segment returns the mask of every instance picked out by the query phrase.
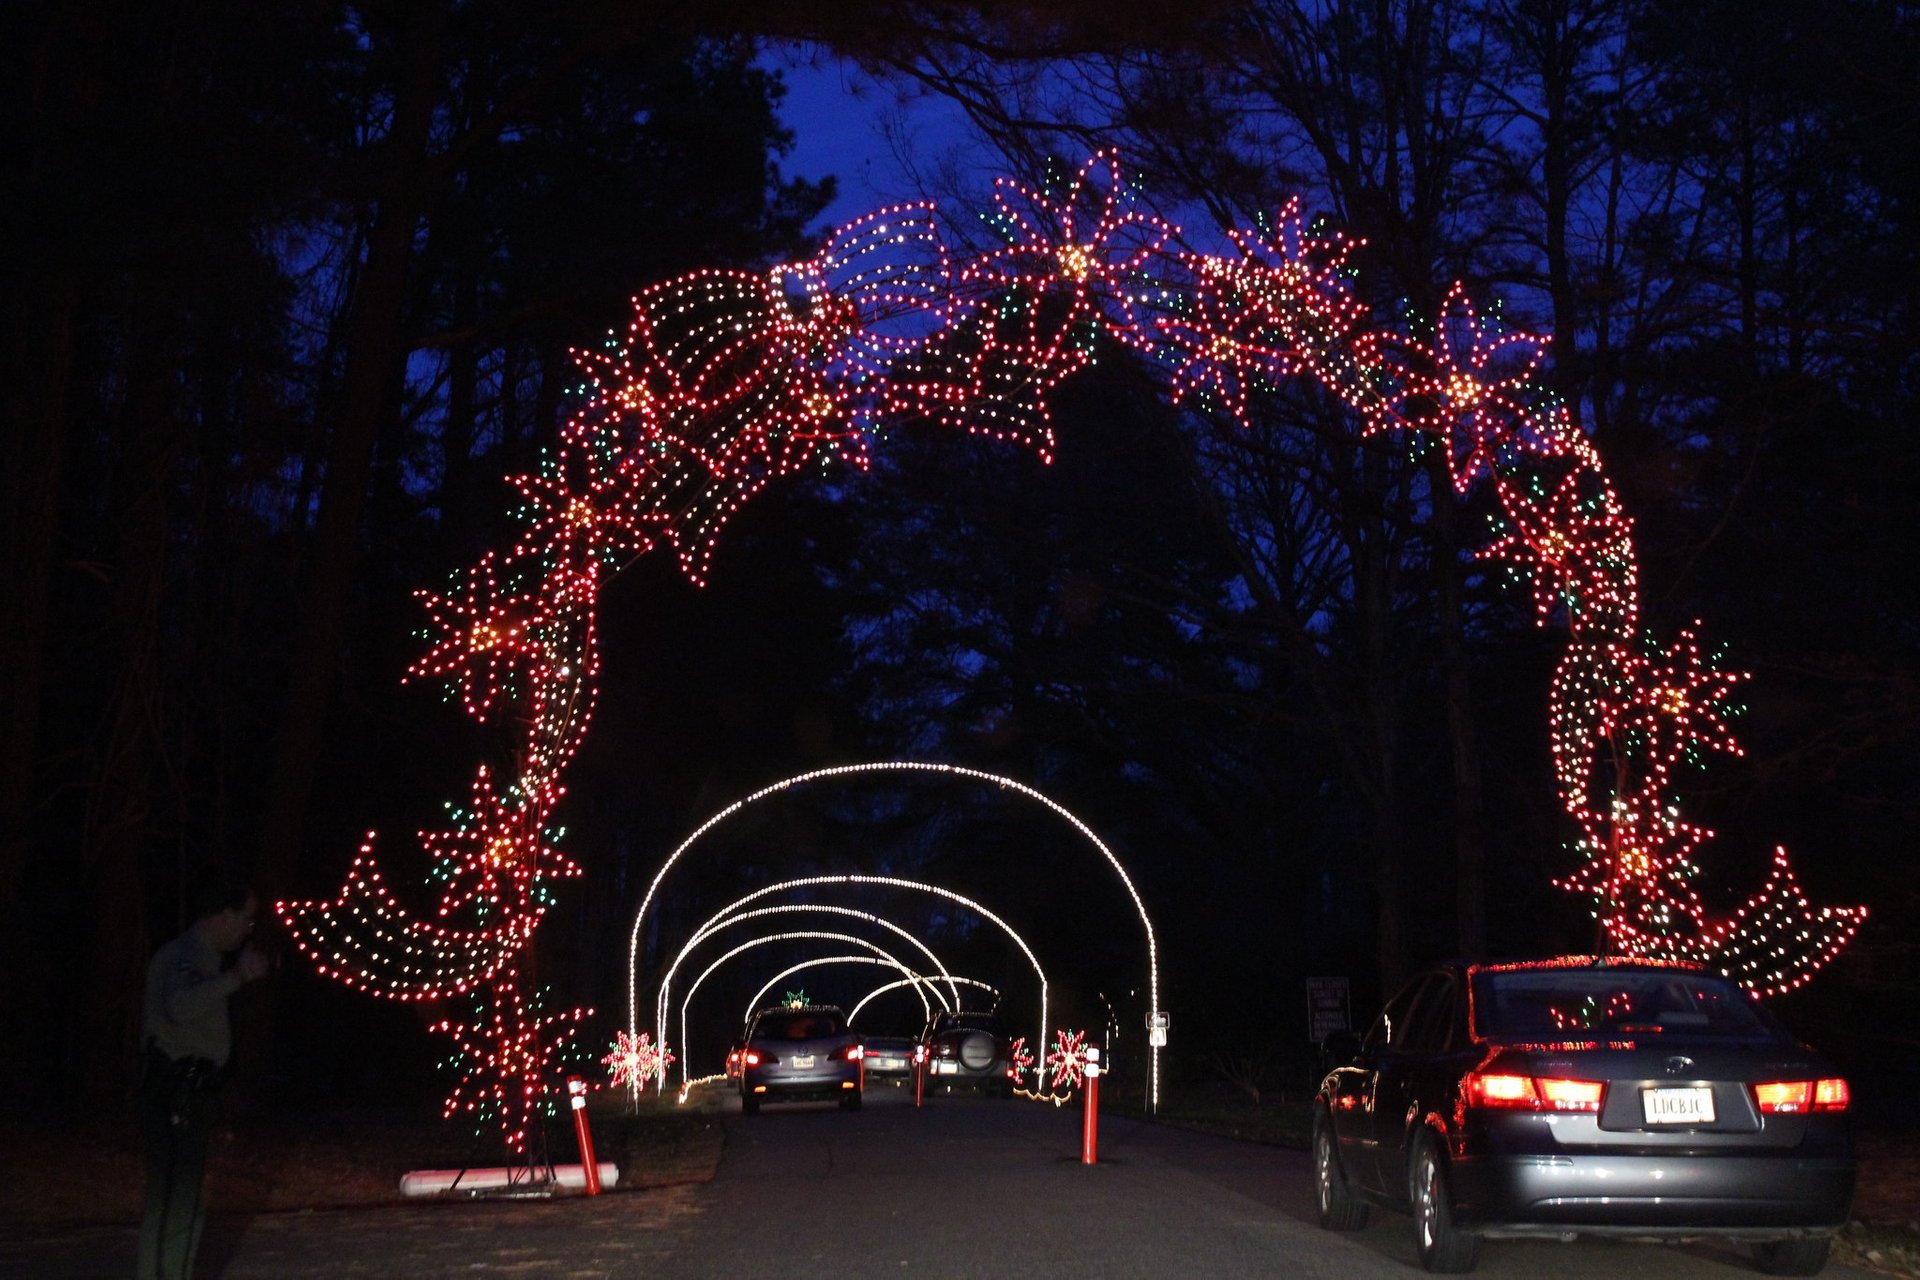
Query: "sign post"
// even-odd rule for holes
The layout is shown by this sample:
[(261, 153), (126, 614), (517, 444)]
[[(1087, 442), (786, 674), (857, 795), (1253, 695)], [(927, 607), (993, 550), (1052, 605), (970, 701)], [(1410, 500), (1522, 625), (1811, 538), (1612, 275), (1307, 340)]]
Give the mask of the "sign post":
[(1346, 976), (1334, 977), (1310, 977), (1306, 979), (1308, 1011), (1308, 1040), (1317, 1046), (1334, 1032), (1351, 1030), (1350, 1003), (1350, 981)]

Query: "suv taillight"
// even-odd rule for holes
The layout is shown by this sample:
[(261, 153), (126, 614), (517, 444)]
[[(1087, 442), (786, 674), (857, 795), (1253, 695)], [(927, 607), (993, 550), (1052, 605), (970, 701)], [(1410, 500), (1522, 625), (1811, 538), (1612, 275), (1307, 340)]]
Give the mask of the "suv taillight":
[(864, 1050), (862, 1046), (856, 1044), (847, 1047), (844, 1053), (845, 1060), (852, 1062), (863, 1060), (864, 1055)]
[(745, 1065), (753, 1066), (762, 1065), (776, 1065), (779, 1060), (777, 1056), (767, 1051), (749, 1048), (742, 1053), (742, 1060)]
[(1606, 1088), (1604, 1082), (1520, 1075), (1473, 1072), (1464, 1077), (1462, 1088), (1468, 1105), (1481, 1108), (1596, 1113), (1600, 1111)]
[(1850, 1104), (1850, 1089), (1843, 1078), (1824, 1078), (1816, 1080), (1784, 1081), (1760, 1083), (1752, 1087), (1758, 1110), (1763, 1114), (1796, 1114), (1808, 1112), (1845, 1112)]

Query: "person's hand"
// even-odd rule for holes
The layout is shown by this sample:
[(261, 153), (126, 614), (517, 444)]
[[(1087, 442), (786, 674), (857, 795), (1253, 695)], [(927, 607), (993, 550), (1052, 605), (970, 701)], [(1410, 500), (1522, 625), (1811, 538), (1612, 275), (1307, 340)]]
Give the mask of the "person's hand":
[(271, 970), (271, 960), (263, 950), (249, 943), (240, 950), (235, 967), (244, 982), (250, 982), (265, 976)]

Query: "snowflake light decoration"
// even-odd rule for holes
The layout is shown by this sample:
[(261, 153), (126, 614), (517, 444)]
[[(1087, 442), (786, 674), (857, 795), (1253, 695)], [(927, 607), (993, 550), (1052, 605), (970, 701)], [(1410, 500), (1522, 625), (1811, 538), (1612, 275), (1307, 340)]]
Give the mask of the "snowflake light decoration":
[(631, 1086), (642, 1091), (648, 1080), (660, 1075), (675, 1058), (665, 1045), (653, 1046), (650, 1034), (643, 1031), (634, 1036), (623, 1030), (616, 1032), (616, 1040), (610, 1053), (600, 1060), (610, 1069), (612, 1087)]

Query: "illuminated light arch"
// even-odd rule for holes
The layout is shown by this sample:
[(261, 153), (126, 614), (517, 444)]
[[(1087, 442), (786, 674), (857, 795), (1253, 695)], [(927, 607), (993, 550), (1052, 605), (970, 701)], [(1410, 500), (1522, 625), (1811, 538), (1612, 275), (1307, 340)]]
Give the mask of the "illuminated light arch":
[[(475, 807), (421, 840), (443, 893), (437, 916), (415, 913), (383, 889), (369, 839), (334, 899), (275, 903), (295, 945), (327, 976), (384, 999), (433, 1000), (486, 984), (495, 1003), (522, 992), (511, 958), (532, 939), (558, 879), (579, 871), (555, 851), (560, 780), (582, 745), (597, 702), (599, 590), (616, 571), (657, 547), (670, 547), (691, 579), (702, 582), (724, 526), (771, 482), (837, 460), (864, 467), (868, 439), (908, 420), (1026, 446), (1052, 461), (1048, 398), (1107, 344), (1143, 353), (1162, 374), (1170, 394), (1245, 421), (1249, 401), (1286, 379), (1307, 378), (1363, 417), (1362, 436), (1391, 430), (1433, 450), (1461, 493), (1490, 478), (1504, 531), (1482, 554), (1502, 557), (1531, 587), (1539, 618), (1564, 617), (1568, 639), (1547, 698), (1555, 784), (1587, 865), (1556, 884), (1585, 898), (1617, 953), (1707, 962), (1762, 996), (1796, 988), (1848, 944), (1867, 916), (1865, 907), (1813, 907), (1781, 852), (1762, 892), (1716, 920), (1701, 899), (1696, 851), (1713, 833), (1681, 819), (1671, 768), (1711, 750), (1739, 751), (1724, 720), (1737, 674), (1717, 671), (1688, 631), (1669, 647), (1646, 638), (1631, 525), (1593, 445), (1537, 375), (1547, 341), (1482, 322), (1457, 285), (1424, 335), (1380, 325), (1352, 289), (1351, 240), (1304, 225), (1296, 201), (1252, 230), (1228, 232), (1232, 252), (1200, 252), (1139, 200), (1110, 151), (1038, 192), (999, 179), (988, 220), (1006, 243), (956, 261), (931, 204), (892, 206), (835, 229), (815, 257), (762, 271), (702, 270), (648, 288), (635, 298), (631, 326), (599, 352), (575, 352), (592, 386), (536, 472), (510, 478), (523, 496), (518, 542), (473, 564), (445, 594), (422, 592), (433, 643), (407, 676), (440, 680), (474, 720), (512, 726), (515, 778), (474, 777)], [(510, 1020), (484, 1033), (501, 1052), (503, 1091), (541, 1088), (515, 1047), (539, 1028)]]
[(696, 946), (724, 929), (757, 919), (778, 915), (809, 913), (848, 916), (887, 929), (919, 950), (930, 962), (935, 973), (948, 982), (954, 998), (950, 1004), (943, 995), (940, 1000), (948, 1008), (958, 1005), (958, 988), (952, 985), (944, 962), (922, 941), (896, 924), (870, 912), (829, 904), (794, 903), (754, 909), (725, 918), (711, 917), (684, 945), (663, 977), (656, 999), (656, 1044), (663, 1040), (670, 1003), (670, 985), (679, 967)]
[[(760, 801), (818, 780), (890, 773), (922, 773), (989, 783), (1033, 800), (1063, 819), (1103, 856), (1118, 877), (1139, 917), (1146, 942), (1150, 1011), (1160, 1011), (1157, 943), (1150, 918), (1135, 884), (1113, 850), (1084, 821), (1046, 794), (1013, 778), (956, 765), (916, 761), (888, 761), (835, 766), (808, 771), (771, 784), (728, 805), (705, 820), (667, 857), (651, 882), (635, 914), (629, 940), (630, 1013), (632, 1009), (631, 995), (639, 981), (639, 946), (645, 918), (662, 882), (676, 863), (710, 831)], [(1148, 1107), (1157, 1110), (1159, 1091), (1159, 1045), (1149, 1048)], [(1046, 1030), (1043, 1017), (1042, 1040)]]
[[(919, 989), (923, 1005), (931, 1018), (931, 1006), (926, 1000), (926, 991), (931, 990), (944, 1008), (948, 1007), (945, 996), (931, 982), (876, 944), (853, 935), (827, 931), (792, 931), (757, 938), (737, 946), (710, 964), (691, 984), (682, 1001), (682, 1030), (684, 1038), (685, 1011), (694, 993), (707, 977), (728, 961), (757, 947), (783, 941), (814, 940), (830, 940), (862, 947), (873, 953), (873, 962), (894, 967)], [(688, 1070), (684, 1043), (680, 1054), (684, 1083)], [(667, 1065), (663, 1063), (658, 1077), (659, 1085), (664, 1091)]]
[[(1034, 1043), (1044, 1043), (1048, 1028), (1049, 1006), (1049, 984), (1047, 975), (1036, 954), (1021, 934), (1000, 916), (974, 899), (942, 887), (907, 878), (858, 874), (830, 874), (795, 878), (758, 889), (738, 899), (709, 918), (709, 922), (760, 898), (798, 888), (826, 885), (867, 885), (910, 890), (935, 895), (962, 905), (994, 924), (1008, 936), (1026, 957), (1033, 968), (1039, 984), (1039, 1014), (1040, 1034)], [(630, 949), (628, 973), (627, 1028), (632, 1031), (637, 1021), (638, 993), (637, 956)], [(638, 918), (632, 938), (638, 937)], [(671, 968), (663, 984), (671, 979)]]
[[(869, 992), (858, 1001), (848, 1013), (848, 1023), (852, 1023), (862, 1008), (880, 995), (905, 987), (914, 986), (914, 979), (899, 979), (882, 985)], [(985, 982), (965, 977), (951, 977), (949, 981), (968, 985), (991, 993), (997, 1000), (1001, 994), (999, 989)]]

